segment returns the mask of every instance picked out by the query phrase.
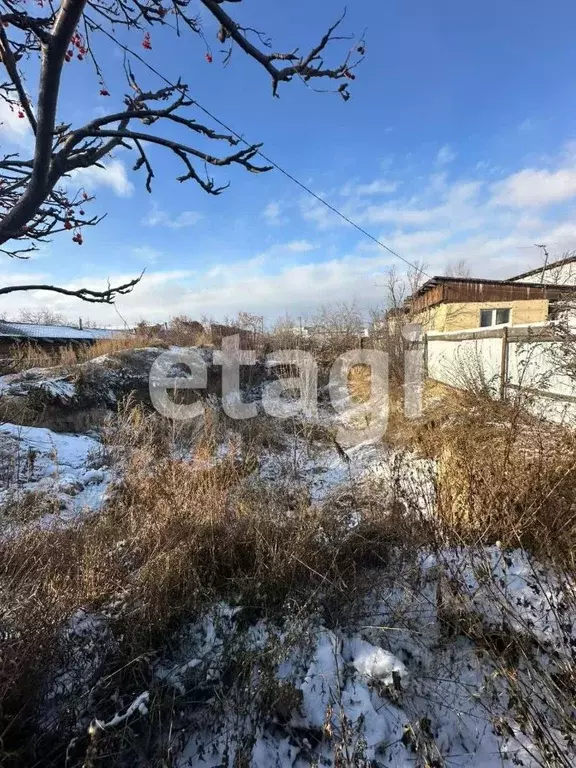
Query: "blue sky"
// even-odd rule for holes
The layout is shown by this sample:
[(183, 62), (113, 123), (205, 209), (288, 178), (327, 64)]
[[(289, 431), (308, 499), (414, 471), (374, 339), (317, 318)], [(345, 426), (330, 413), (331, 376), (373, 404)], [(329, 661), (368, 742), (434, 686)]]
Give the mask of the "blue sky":
[[(205, 62), (203, 41), (189, 36), (176, 42), (171, 34), (153, 31), (151, 53), (140, 48), (140, 36), (124, 39), (171, 78), (181, 73), (193, 96), (250, 141), (264, 141), (264, 152), (406, 258), (426, 261), (429, 274), (440, 274), (452, 263), (465, 258), (475, 276), (506, 277), (540, 263), (534, 242), (548, 242), (554, 254), (576, 247), (576, 131), (574, 121), (576, 75), (576, 5), (568, 0), (559, 0), (547, 8), (535, 0), (467, 4), (453, 0), (391, 0), (386, 3), (357, 0), (349, 7), (344, 29), (359, 34), (366, 26), (367, 56), (351, 86), (352, 98), (346, 103), (333, 94), (315, 93), (298, 82), (280, 88), (280, 99), (272, 99), (268, 75), (236, 49), (228, 68), (222, 67), (214, 22), (204, 17), (206, 39), (213, 45), (214, 63)], [(133, 295), (118, 300), (118, 309), (131, 323), (143, 317), (161, 321), (176, 313), (221, 317), (245, 310), (262, 313), (271, 320), (282, 313), (309, 314), (321, 303), (355, 299), (365, 307), (383, 302), (386, 269), (405, 266), (333, 215), (278, 172), (255, 176), (234, 168), (215, 171), (216, 180), (232, 184), (221, 197), (209, 197), (191, 182), (181, 185), (173, 179), (181, 171), (171, 156), (155, 148), (151, 153), (156, 175), (152, 196), (143, 189), (144, 176), (131, 172), (132, 152), (120, 151), (103, 171), (91, 172), (78, 179), (97, 194), (91, 210), (109, 214), (98, 228), (87, 231), (81, 248), (64, 233), (28, 263), (4, 261), (0, 266), (1, 283), (41, 279), (80, 286), (125, 278), (146, 267), (146, 277)], [(275, 50), (311, 46), (344, 7), (334, 0), (294, 0), (291, 4), (246, 0), (227, 7), (273, 37)], [(105, 44), (99, 46), (111, 97), (101, 97), (87, 64), (75, 61), (66, 66), (61, 117), (77, 124), (120, 104), (125, 89), (120, 58)], [(12, 313), (23, 305), (49, 305), (74, 317), (81, 313), (105, 322), (119, 322), (114, 310), (41, 294), (7, 298), (0, 309)], [(25, 125), (2, 111), (1, 146), (26, 150)]]

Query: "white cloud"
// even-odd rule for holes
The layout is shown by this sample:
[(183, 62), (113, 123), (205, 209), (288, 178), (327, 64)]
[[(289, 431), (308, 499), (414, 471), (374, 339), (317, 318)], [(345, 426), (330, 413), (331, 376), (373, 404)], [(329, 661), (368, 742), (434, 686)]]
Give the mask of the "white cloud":
[(327, 230), (339, 225), (345, 224), (345, 222), (326, 206), (317, 201), (313, 201), (308, 197), (303, 197), (300, 201), (300, 210), (304, 220), (313, 224), (321, 230)]
[(18, 118), (19, 109), (15, 108), (11, 109), (9, 105), (4, 101), (0, 99), (0, 142), (12, 144), (20, 148), (26, 148), (31, 149), (33, 145), (33, 135), (27, 118)]
[(422, 194), (406, 200), (398, 200), (382, 205), (372, 205), (359, 212), (361, 222), (372, 224), (382, 224), (387, 223), (406, 226), (436, 226), (440, 223), (453, 223), (468, 229), (479, 225), (480, 221), (479, 217), (478, 198), (482, 190), (483, 182), (473, 181), (460, 181), (449, 184), (443, 174), (430, 177), (428, 188), (424, 189)]
[(503, 170), (500, 166), (494, 164), (486, 160), (481, 160), (476, 163), (475, 170), (483, 175), (484, 178), (491, 177), (495, 177), (504, 175)]
[(420, 230), (413, 232), (406, 232), (400, 231), (393, 234), (391, 238), (387, 239), (387, 244), (396, 251), (411, 258), (418, 258), (424, 256), (439, 245), (449, 240), (452, 234), (450, 230)]
[(127, 176), (126, 169), (121, 160), (113, 159), (104, 163), (102, 168), (95, 166), (79, 169), (69, 174), (74, 181), (91, 191), (99, 187), (109, 187), (118, 197), (127, 197), (131, 196), (134, 190), (134, 186)]
[(453, 162), (456, 158), (456, 154), (447, 143), (446, 145), (442, 146), (438, 152), (436, 158), (436, 164), (440, 166), (447, 165)]
[(157, 263), (160, 259), (162, 255), (160, 251), (149, 246), (139, 246), (132, 249), (132, 253), (136, 260), (142, 263), (153, 264)]
[[(384, 279), (374, 277), (383, 274), (394, 264), (400, 273), (407, 268), (380, 247), (366, 245), (362, 245), (324, 261), (308, 259), (306, 263), (290, 263), (278, 258), (268, 258), (267, 254), (275, 254), (287, 244), (274, 246), (270, 251), (252, 258), (233, 262), (219, 262), (208, 253), (202, 260), (207, 266), (200, 270), (178, 269), (149, 271), (131, 294), (118, 298), (117, 307), (130, 324), (142, 319), (161, 321), (182, 313), (198, 319), (205, 315), (221, 318), (243, 310), (257, 312), (272, 320), (287, 311), (294, 315), (312, 313), (322, 303), (356, 299), (363, 306), (385, 303)], [(502, 278), (509, 277), (537, 265), (539, 256), (524, 248), (537, 241), (576, 243), (576, 226), (569, 219), (549, 227), (530, 220), (513, 220), (505, 227), (498, 222), (484, 229), (467, 234), (464, 230), (438, 229), (397, 230), (380, 234), (381, 239), (410, 261), (425, 261), (428, 274), (442, 274), (448, 264), (464, 259), (469, 262), (474, 276)], [(22, 295), (6, 296), (2, 308), (15, 313), (23, 306), (49, 307), (71, 318), (81, 315), (103, 323), (120, 324), (114, 308), (103, 305), (85, 305), (81, 301), (37, 291), (23, 302)], [(104, 287), (106, 280), (99, 278), (76, 280), (70, 287)], [(139, 272), (137, 264), (133, 272), (110, 276), (111, 285), (124, 282)], [(160, 252), (156, 257), (160, 264), (164, 257)], [(46, 275), (41, 282), (54, 279)]]
[(347, 183), (342, 189), (340, 194), (347, 197), (354, 196), (361, 196), (359, 197), (381, 194), (389, 194), (394, 192), (398, 187), (398, 183), (384, 180), (376, 180), (365, 184), (355, 184)]
[(262, 217), (266, 220), (268, 224), (273, 225), (278, 225), (283, 223), (281, 215), (282, 208), (278, 201), (270, 201), (267, 205), (262, 212)]
[(144, 218), (142, 223), (149, 227), (164, 226), (173, 229), (179, 229), (194, 225), (200, 221), (203, 217), (201, 213), (189, 210), (182, 212), (176, 216), (172, 216), (159, 208), (157, 204), (153, 204), (152, 208), (148, 215)]
[(290, 242), (286, 243), (284, 247), (288, 250), (297, 253), (303, 253), (311, 251), (315, 249), (315, 247), (312, 243), (307, 240), (295, 240)]
[(543, 207), (569, 200), (576, 197), (576, 167), (572, 168), (563, 168), (553, 171), (542, 169), (526, 168), (493, 185), (493, 203), (498, 205), (514, 207)]
[[(473, 274), (483, 277), (505, 278), (530, 268), (540, 257), (529, 249), (534, 242), (546, 242), (552, 245), (556, 254), (576, 246), (576, 227), (573, 223), (575, 213), (566, 209), (546, 210), (548, 205), (576, 200), (576, 147), (568, 143), (558, 155), (541, 159), (541, 168), (523, 168), (495, 183), (494, 176), (502, 171), (486, 162), (479, 163), (468, 178), (452, 178), (445, 169), (417, 179), (414, 195), (379, 201), (377, 195), (349, 197), (342, 207), (343, 212), (354, 221), (366, 227), (399, 254), (413, 261), (422, 259), (429, 263), (431, 272), (440, 274), (449, 262), (467, 259)], [(313, 223), (321, 231), (333, 230), (342, 223), (333, 214), (320, 206), (302, 200), (301, 209), (304, 220)], [(378, 246), (366, 241), (359, 245), (359, 253), (377, 252)], [(375, 225), (382, 230), (378, 233), (374, 230)]]
[[(541, 256), (530, 246), (537, 241), (551, 244), (553, 257), (576, 245), (576, 216), (567, 207), (550, 209), (534, 205), (534, 195), (545, 190), (545, 200), (558, 199), (557, 182), (562, 179), (560, 202), (565, 200), (576, 165), (573, 149), (568, 148), (559, 156), (541, 160), (541, 169), (521, 168), (497, 184), (487, 168), (474, 168), (467, 177), (455, 178), (431, 164), (436, 172), (414, 179), (407, 170), (404, 184), (415, 183), (414, 193), (383, 201), (378, 191), (364, 195), (352, 195), (342, 200), (342, 211), (372, 231), (381, 240), (411, 262), (425, 261), (428, 274), (442, 274), (448, 264), (466, 259), (475, 277), (507, 278), (538, 265)], [(196, 255), (201, 266), (195, 273), (188, 269), (164, 271), (156, 265), (132, 294), (119, 298), (118, 309), (131, 323), (143, 318), (160, 321), (182, 312), (196, 318), (206, 314), (221, 318), (241, 310), (253, 311), (273, 319), (286, 310), (294, 315), (312, 312), (319, 303), (357, 298), (362, 305), (385, 302), (383, 280), (374, 278), (395, 264), (400, 272), (406, 268), (391, 255), (358, 234), (356, 244), (344, 251), (341, 234), (355, 234), (323, 205), (306, 198), (294, 201), (304, 220), (285, 241), (272, 244), (249, 259), (227, 261), (209, 252)], [(47, 306), (75, 318), (79, 313), (102, 322), (119, 323), (113, 308), (95, 305), (87, 307), (77, 300), (40, 293), (31, 298), (40, 306)], [(139, 271), (138, 257), (152, 265), (166, 263), (163, 252), (144, 247), (131, 250), (135, 273), (109, 277), (112, 283), (125, 281)], [(527, 195), (525, 185), (517, 183), (535, 172), (549, 181)], [(496, 195), (515, 189), (517, 205), (495, 203)], [(280, 219), (288, 203), (274, 203), (268, 212), (272, 220)], [(79, 281), (75, 287), (105, 284), (100, 279)], [(22, 304), (22, 297), (5, 297), (17, 310)], [(333, 232), (336, 224), (347, 228)], [(315, 228), (323, 234), (312, 235)]]

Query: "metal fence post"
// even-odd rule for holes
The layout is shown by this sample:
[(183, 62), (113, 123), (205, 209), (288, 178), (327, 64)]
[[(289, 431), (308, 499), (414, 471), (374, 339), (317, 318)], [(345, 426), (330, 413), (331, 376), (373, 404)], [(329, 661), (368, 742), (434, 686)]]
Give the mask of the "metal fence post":
[(502, 329), (502, 344), (501, 355), (500, 378), (500, 400), (506, 400), (506, 391), (508, 372), (508, 327), (504, 326)]

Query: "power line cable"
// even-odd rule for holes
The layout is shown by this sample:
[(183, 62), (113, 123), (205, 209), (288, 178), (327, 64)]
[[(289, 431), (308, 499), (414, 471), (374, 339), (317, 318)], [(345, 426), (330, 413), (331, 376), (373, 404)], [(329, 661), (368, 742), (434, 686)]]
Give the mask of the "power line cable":
[[(419, 266), (405, 258), (377, 238), (340, 210), (311, 189), (283, 167), (277, 163), (259, 149), (258, 154), (269, 164), (328, 209), (380, 247), (418, 272), (430, 278), (431, 276)], [(136, 52), (120, 42), (99, 25), (94, 25), (126, 52), (132, 55), (170, 87), (177, 88), (174, 84)], [(210, 118), (247, 146), (256, 146), (247, 141), (244, 137), (216, 116), (196, 99), (192, 99), (193, 103)]]
[[(311, 196), (338, 216), (347, 223), (353, 227), (389, 253), (424, 275), (431, 277), (415, 264), (406, 259), (362, 227), (346, 215), (336, 207), (323, 198), (298, 179), (292, 174), (260, 150), (258, 150), (258, 154), (268, 163)], [(193, 101), (205, 114), (248, 146), (252, 146), (239, 134), (227, 125), (196, 100)]]

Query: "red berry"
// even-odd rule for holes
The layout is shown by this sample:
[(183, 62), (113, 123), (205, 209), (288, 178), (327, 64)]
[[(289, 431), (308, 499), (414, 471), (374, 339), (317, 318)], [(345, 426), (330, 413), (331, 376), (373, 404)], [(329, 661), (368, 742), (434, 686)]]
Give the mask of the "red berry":
[(83, 60), (83, 56), (80, 52), (77, 56), (77, 59), (81, 61)]
[(207, 62), (210, 63), (214, 62), (213, 61), (213, 58), (211, 54), (210, 53), (206, 53), (205, 57)]
[(83, 198), (84, 200), (88, 200), (88, 194), (85, 192), (83, 192)]
[(23, 111), (21, 110), (19, 110), (17, 114), (18, 118), (23, 119), (25, 116)]
[(67, 219), (64, 223), (64, 228), (68, 230), (72, 229), (72, 225), (70, 221), (68, 220)]
[(103, 96), (110, 96), (110, 94), (107, 89), (103, 88), (100, 91), (100, 95)]
[(152, 49), (150, 36), (149, 32), (146, 32), (143, 40), (142, 45), (145, 49), (150, 50)]
[(79, 212), (79, 214), (83, 216), (85, 213), (85, 211), (81, 209)]

